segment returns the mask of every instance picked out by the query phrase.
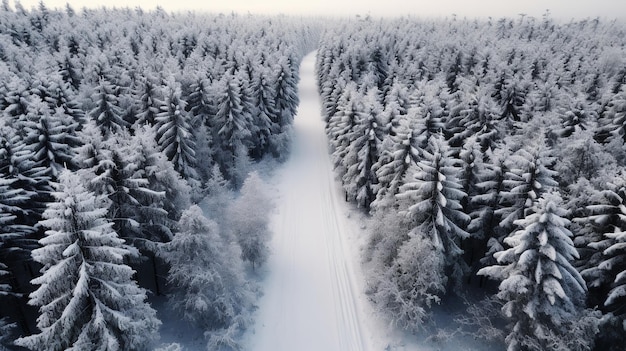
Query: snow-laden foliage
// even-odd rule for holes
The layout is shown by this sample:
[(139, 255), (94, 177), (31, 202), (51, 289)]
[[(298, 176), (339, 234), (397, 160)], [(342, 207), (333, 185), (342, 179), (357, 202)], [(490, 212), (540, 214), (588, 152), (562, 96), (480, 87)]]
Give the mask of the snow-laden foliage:
[(229, 329), (234, 326), (240, 331), (246, 328), (253, 299), (253, 294), (244, 279), (239, 247), (226, 236), (220, 233), (216, 223), (206, 218), (199, 207), (194, 205), (183, 213), (178, 224), (178, 232), (171, 242), (166, 244), (162, 255), (170, 266), (168, 282), (174, 288), (169, 298), (171, 308), (181, 314), (184, 318), (197, 325), (210, 334), (221, 335), (220, 331)]
[[(467, 266), (462, 257), (461, 241), (469, 237), (464, 228), (471, 218), (462, 211), (460, 201), (467, 196), (463, 191), (458, 179), (458, 174), (462, 171), (455, 159), (451, 157), (451, 152), (445, 141), (440, 138), (432, 138), (427, 149), (423, 151), (422, 159), (417, 163), (417, 169), (400, 189), (396, 197), (400, 203), (401, 213), (408, 218), (410, 228), (409, 237), (416, 237), (429, 243), (435, 255), (442, 259), (445, 270), (439, 272), (440, 277), (448, 277), (455, 286), (459, 286), (467, 270)], [(409, 245), (415, 240), (410, 240), (403, 245)], [(445, 280), (438, 284), (446, 286)]]
[[(540, 350), (551, 349), (555, 338), (570, 340), (573, 332), (571, 320), (579, 317), (579, 306), (583, 305), (586, 296), (586, 284), (579, 272), (573, 267), (572, 261), (579, 257), (572, 240), (573, 235), (567, 228), (569, 221), (565, 217), (566, 211), (559, 207), (559, 199), (549, 194), (537, 200), (527, 217), (514, 221), (521, 229), (505, 239), (505, 243), (509, 248), (494, 255), (499, 265), (482, 268), (478, 273), (486, 275), (501, 281), (498, 296), (504, 303), (502, 310), (504, 316), (513, 323), (506, 339), (508, 350)], [(592, 346), (591, 339), (587, 343), (566, 349), (590, 350)], [(596, 322), (585, 326), (590, 329), (585, 334), (593, 335), (598, 326)]]
[(115, 231), (112, 223), (106, 218), (109, 201), (103, 196), (98, 196), (84, 188), (79, 177), (69, 172), (60, 174), (60, 181), (53, 194), (56, 201), (49, 204), (41, 224), (47, 228), (46, 237), (40, 240), (42, 247), (32, 251), (33, 258), (43, 266), (42, 275), (31, 282), (40, 287), (30, 294), (30, 304), (39, 307), (41, 312), (37, 325), (39, 333), (16, 340), (16, 344), (32, 349), (43, 350), (76, 350), (91, 349), (114, 350), (140, 350), (149, 349), (150, 342), (155, 339), (160, 322), (156, 317), (156, 313), (146, 302), (146, 291), (138, 286), (133, 279), (134, 271), (123, 262), (132, 252)]
[(241, 249), (241, 255), (242, 259), (251, 263), (253, 270), (257, 266), (261, 265), (266, 261), (269, 254), (268, 242), (270, 238), (269, 223), (269, 218), (268, 214), (273, 210), (274, 206), (268, 192), (268, 187), (259, 176), (257, 172), (252, 172), (245, 180), (241, 189), (239, 196), (228, 209), (229, 226)]
[[(587, 304), (607, 312), (612, 309), (604, 304), (609, 296), (616, 296), (610, 302), (622, 301), (621, 276), (601, 273), (620, 265), (602, 264), (622, 249), (606, 250), (621, 239), (620, 231), (593, 221), (605, 208), (614, 218), (618, 201), (600, 199), (606, 190), (614, 193), (614, 179), (622, 176), (626, 158), (624, 123), (625, 50), (622, 23), (585, 20), (558, 23), (547, 15), (540, 19), (524, 16), (517, 19), (403, 19), (372, 21), (369, 17), (353, 22), (341, 22), (329, 27), (322, 37), (316, 65), (323, 114), (335, 171), (347, 191), (346, 198), (369, 211), (373, 218), (370, 247), (367, 254), (372, 296), (376, 296), (379, 282), (390, 285), (391, 278), (379, 279), (395, 260), (415, 223), (400, 222), (394, 213), (420, 204), (422, 199), (416, 196), (402, 204), (397, 198), (416, 175), (425, 172), (418, 164), (428, 158), (430, 140), (443, 137), (450, 148), (449, 158), (460, 167), (455, 176), (464, 195), (458, 198), (460, 216), (464, 218), (466, 234), (455, 251), (460, 263), (472, 267), (463, 277), (471, 285), (490, 286), (485, 277), (473, 277), (483, 266), (496, 264), (494, 254), (508, 250), (506, 242), (520, 229), (517, 221), (524, 220), (544, 194), (558, 190), (564, 197), (568, 220), (577, 218), (571, 226), (580, 258), (573, 258), (572, 265), (582, 270), (591, 287)], [(370, 165), (355, 156), (362, 148), (355, 137), (370, 124), (360, 116), (366, 114), (371, 105), (377, 105), (378, 146), (369, 159), (376, 160)], [(354, 176), (346, 176), (349, 169), (373, 172), (374, 199), (368, 208), (356, 199)], [(608, 315), (597, 340), (607, 339), (613, 327), (623, 322), (623, 308), (618, 315)], [(376, 298), (379, 309), (398, 312), (385, 299)], [(601, 345), (624, 344), (624, 336), (611, 339)], [(593, 336), (581, 332), (582, 343), (588, 345)], [(572, 330), (587, 330), (582, 323), (566, 327)], [(429, 192), (426, 186), (416, 185), (413, 192)], [(596, 200), (611, 206), (600, 208), (595, 205)], [(462, 294), (466, 288), (454, 290)]]
[[(21, 319), (16, 334), (30, 334), (36, 316), (23, 306), (25, 300), (14, 296), (27, 296), (33, 288), (29, 281), (38, 277), (39, 263), (31, 259), (31, 251), (41, 245), (37, 241), (44, 236), (44, 226), (39, 223), (48, 204), (54, 202), (52, 186), (67, 169), (80, 178), (82, 185), (106, 205), (105, 216), (132, 255), (125, 255), (124, 262), (139, 273), (130, 279), (160, 295), (174, 292), (176, 288), (165, 288), (168, 267), (158, 255), (160, 246), (175, 238), (182, 213), (193, 203), (199, 203), (216, 191), (216, 184), (224, 181), (223, 195), (210, 200), (212, 208), (228, 209), (233, 201), (231, 194), (241, 186), (256, 162), (266, 157), (286, 160), (291, 138), (291, 126), (298, 103), (298, 70), (301, 59), (317, 41), (317, 21), (277, 17), (168, 13), (162, 10), (122, 9), (50, 9), (43, 3), (29, 11), (18, 3), (3, 2), (0, 12), (0, 219), (0, 262), (11, 275), (3, 277), (2, 284), (9, 281), (14, 295), (2, 299), (1, 304), (17, 301), (16, 308), (0, 310), (0, 319), (9, 316), (9, 323)], [(206, 335), (212, 342), (228, 344), (233, 331), (226, 328), (222, 334)], [(216, 217), (221, 233), (232, 233), (230, 221)], [(228, 239), (228, 247), (234, 242), (234, 254), (239, 261), (238, 240)], [(225, 264), (231, 257), (222, 256), (217, 264)], [(242, 273), (242, 265), (233, 264), (233, 270)], [(215, 214), (226, 217), (226, 211)]]

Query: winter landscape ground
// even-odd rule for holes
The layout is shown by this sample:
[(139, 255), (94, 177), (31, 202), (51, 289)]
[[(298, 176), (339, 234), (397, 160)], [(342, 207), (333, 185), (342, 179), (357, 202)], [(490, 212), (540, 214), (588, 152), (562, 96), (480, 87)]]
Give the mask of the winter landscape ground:
[(301, 65), (299, 86), (300, 104), (294, 123), (294, 142), (291, 157), (281, 168), (273, 181), (278, 190), (277, 211), (272, 221), (273, 237), (271, 244), (271, 255), (265, 268), (264, 294), (259, 303), (259, 310), (246, 349), (262, 351), (315, 350), (341, 351), (372, 350), (370, 325), (365, 322), (367, 318), (363, 309), (363, 293), (357, 281), (353, 259), (356, 253), (347, 238), (351, 233), (351, 223), (344, 217), (346, 207), (336, 188), (328, 153), (323, 121), (320, 114), (321, 108), (315, 86), (314, 64), (315, 52), (305, 57)]

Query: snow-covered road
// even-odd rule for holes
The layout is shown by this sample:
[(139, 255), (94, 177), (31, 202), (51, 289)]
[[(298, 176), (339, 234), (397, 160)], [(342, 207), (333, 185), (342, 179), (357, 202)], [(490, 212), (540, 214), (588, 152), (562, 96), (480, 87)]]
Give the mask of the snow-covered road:
[(253, 351), (337, 351), (370, 350), (367, 326), (363, 319), (362, 304), (364, 300), (354, 269), (355, 250), (350, 246), (346, 236), (351, 227), (345, 216), (345, 205), (336, 186), (328, 153), (314, 73), (315, 52), (305, 57), (300, 68), (301, 80), (299, 86), (300, 104), (295, 121), (293, 150), (290, 158), (277, 173), (275, 183), (278, 189), (277, 210), (272, 222), (273, 236), (271, 243), (271, 256), (265, 267), (267, 275), (263, 283), (264, 296), (260, 299), (255, 324), (247, 341), (247, 349)]

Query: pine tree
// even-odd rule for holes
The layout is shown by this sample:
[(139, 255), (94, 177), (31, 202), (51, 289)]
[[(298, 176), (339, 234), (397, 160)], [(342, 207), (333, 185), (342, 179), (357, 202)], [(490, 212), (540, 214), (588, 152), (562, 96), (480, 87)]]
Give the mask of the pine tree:
[(192, 114), (195, 126), (199, 123), (207, 124), (209, 116), (214, 116), (216, 107), (213, 98), (214, 94), (213, 87), (211, 80), (207, 77), (199, 76), (189, 87), (190, 92), (187, 100), (187, 110)]
[(119, 105), (119, 100), (115, 90), (115, 86), (106, 79), (102, 78), (94, 93), (94, 102), (96, 105), (88, 114), (96, 123), (100, 128), (103, 135), (109, 135), (123, 128), (127, 128), (129, 126), (123, 117), (123, 111)]
[(59, 176), (60, 183), (56, 186), (55, 199), (44, 213), (43, 226), (49, 228), (41, 242), (42, 247), (32, 251), (33, 258), (43, 265), (42, 275), (32, 281), (40, 287), (30, 295), (30, 304), (41, 307), (38, 322), (39, 333), (16, 340), (16, 344), (32, 349), (45, 350), (78, 350), (82, 349), (115, 350), (146, 350), (153, 339), (160, 323), (154, 310), (145, 302), (146, 294), (133, 280), (134, 271), (124, 264), (124, 260), (130, 253), (123, 240), (119, 239), (110, 222), (106, 219), (107, 201), (103, 196), (97, 196), (83, 187), (80, 178), (68, 171)]
[(299, 104), (298, 89), (297, 85), (299, 80), (297, 73), (291, 66), (291, 59), (281, 59), (278, 64), (275, 82), (276, 86), (276, 95), (274, 99), (276, 104), (276, 108), (280, 116), (279, 125), (281, 129), (292, 124), (295, 115)]
[(186, 319), (205, 330), (214, 330), (227, 328), (238, 319), (251, 307), (252, 295), (244, 281), (243, 271), (238, 248), (221, 237), (216, 223), (206, 218), (199, 207), (195, 205), (184, 212), (179, 222), (178, 231), (171, 242), (166, 244), (163, 255), (170, 267), (169, 278), (169, 284), (175, 287), (169, 297), (172, 308), (180, 313)]
[[(154, 137), (155, 133), (153, 128), (145, 126), (136, 130), (131, 142), (125, 146), (128, 153), (130, 163), (134, 165), (142, 176), (147, 179), (145, 195), (142, 195), (142, 206), (155, 206), (161, 208), (167, 212), (167, 219), (174, 221), (178, 221), (183, 211), (189, 207), (190, 203), (190, 187), (187, 183), (174, 168), (173, 164), (167, 160), (167, 158), (159, 149)], [(143, 223), (163, 223), (153, 218), (148, 218)], [(146, 217), (150, 217), (150, 213), (145, 213)]]
[(377, 118), (380, 114), (381, 110), (381, 105), (377, 102), (374, 90), (365, 97), (364, 106), (364, 110), (357, 115), (357, 123), (351, 131), (353, 140), (348, 147), (349, 150), (343, 162), (347, 168), (346, 172), (342, 179), (348, 198), (356, 200), (358, 206), (368, 210), (371, 203), (375, 198), (376, 175), (372, 167), (377, 161), (380, 146), (382, 142), (383, 134), (381, 123)]
[(352, 142), (354, 135), (351, 130), (357, 125), (357, 115), (362, 107), (360, 106), (362, 97), (356, 90), (356, 84), (353, 83), (346, 86), (337, 104), (337, 111), (330, 119), (327, 125), (326, 129), (332, 154), (333, 162), (340, 176), (344, 175), (347, 167), (344, 163), (344, 159), (349, 150), (349, 146)]
[(590, 233), (585, 240), (592, 251), (586, 261), (581, 273), (588, 283), (603, 310), (609, 311), (623, 319), (625, 313), (626, 299), (624, 292), (626, 288), (624, 277), (626, 269), (626, 253), (624, 249), (624, 232), (626, 228), (626, 212), (625, 208), (626, 200), (626, 188), (620, 176), (595, 197), (592, 204), (586, 207), (590, 216), (580, 220), (589, 225)]
[(216, 160), (222, 167), (228, 177), (233, 176), (236, 172), (234, 168), (235, 159), (244, 147), (247, 154), (248, 141), (251, 136), (251, 116), (247, 114), (242, 104), (239, 83), (236, 77), (230, 76), (225, 76), (220, 84), (223, 89), (218, 98), (218, 107), (217, 112), (211, 122), (212, 126), (212, 130), (216, 131), (216, 135), (214, 139), (220, 151), (216, 155)]
[(137, 115), (137, 123), (142, 124), (147, 124), (153, 127), (156, 123), (156, 120), (163, 102), (158, 88), (151, 78), (147, 77), (136, 84), (138, 85), (133, 92), (135, 96)]
[[(37, 246), (36, 237), (38, 233), (37, 224), (45, 208), (51, 189), (49, 183), (50, 178), (47, 174), (45, 167), (36, 165), (32, 158), (32, 154), (26, 147), (12, 128), (3, 127), (0, 133), (0, 177), (4, 178), (6, 190), (4, 193), (7, 198), (7, 203), (10, 207), (9, 213), (16, 218), (13, 221), (17, 235), (12, 235), (6, 240), (11, 242), (6, 245), (13, 251), (17, 251), (21, 255), (30, 255), (30, 250)], [(5, 226), (5, 230), (10, 229)]]
[(39, 102), (31, 104), (29, 114), (31, 120), (27, 121), (24, 127), (26, 130), (26, 136), (24, 140), (24, 147), (29, 150), (32, 159), (36, 166), (42, 167), (46, 170), (46, 174), (51, 180), (55, 180), (56, 176), (65, 168), (74, 169), (73, 159), (74, 155), (72, 147), (79, 145), (80, 141), (76, 138), (75, 133), (76, 124), (71, 122), (69, 116), (64, 115), (62, 111), (58, 110), (54, 115), (43, 102)]
[(281, 133), (280, 122), (280, 115), (276, 109), (276, 103), (274, 99), (275, 92), (274, 92), (272, 82), (267, 79), (265, 74), (259, 73), (252, 83), (252, 89), (255, 93), (254, 101), (255, 109), (254, 127), (252, 139), (256, 149), (254, 158), (259, 158), (269, 151), (272, 151), (274, 156), (278, 157), (284, 152), (276, 141), (277, 135)]
[(266, 191), (266, 186), (257, 173), (253, 172), (246, 178), (240, 191), (240, 195), (232, 204), (229, 208), (229, 222), (236, 239), (241, 247), (243, 260), (251, 263), (253, 269), (263, 264), (269, 255), (269, 250), (267, 244), (270, 238), (270, 232), (268, 227), (269, 213), (273, 207), (271, 200)]
[[(536, 200), (527, 216), (514, 222), (520, 229), (504, 241), (510, 247), (494, 255), (499, 265), (482, 268), (478, 274), (488, 276), (501, 281), (498, 297), (505, 303), (501, 312), (511, 321), (512, 326), (506, 340), (509, 350), (543, 350), (552, 348), (552, 343), (556, 341), (574, 345), (579, 341), (566, 338), (572, 331), (572, 325), (576, 323), (585, 300), (586, 290), (585, 282), (571, 262), (579, 256), (572, 242), (573, 235), (567, 228), (570, 222), (566, 219), (567, 213), (558, 205), (561, 199), (557, 196), (548, 195)], [(587, 340), (585, 346), (567, 349), (589, 350), (593, 340)], [(585, 327), (593, 330), (597, 327), (593, 324)]]
[(475, 210), (469, 214), (471, 219), (468, 229), (474, 240), (482, 241), (486, 244), (485, 248), (486, 252), (481, 260), (484, 265), (496, 263), (493, 260), (493, 253), (503, 250), (503, 240), (509, 233), (502, 230), (499, 225), (501, 218), (496, 212), (500, 207), (501, 194), (505, 189), (505, 175), (508, 170), (506, 161), (509, 156), (509, 151), (504, 146), (493, 151), (488, 149), (486, 155), (486, 160), (480, 164), (480, 168), (477, 177), (477, 182), (474, 187), (478, 190), (469, 200)]
[(400, 202), (403, 213), (409, 220), (411, 224), (409, 237), (419, 237), (429, 243), (438, 255), (444, 257), (445, 271), (440, 276), (448, 276), (454, 285), (460, 284), (467, 270), (466, 264), (462, 258), (461, 240), (470, 237), (464, 228), (470, 219), (468, 215), (464, 214), (460, 203), (466, 196), (458, 179), (461, 171), (457, 161), (451, 157), (451, 151), (440, 135), (429, 140), (429, 148), (423, 152), (423, 156), (414, 172), (400, 189), (396, 197)]
[(502, 207), (495, 212), (501, 219), (500, 227), (506, 232), (511, 232), (514, 227), (514, 221), (523, 218), (530, 209), (534, 202), (542, 195), (559, 184), (555, 181), (556, 172), (550, 169), (554, 159), (548, 155), (546, 151), (542, 150), (542, 140), (537, 144), (527, 146), (528, 150), (524, 148), (520, 149), (509, 157), (507, 167), (509, 170), (505, 175), (504, 183), (506, 190), (501, 193), (501, 198), (500, 202)]
[(189, 115), (185, 110), (186, 102), (180, 98), (180, 89), (173, 89), (167, 96), (164, 104), (160, 108), (161, 112), (156, 116), (157, 134), (157, 142), (161, 147), (163, 152), (174, 165), (175, 169), (186, 179), (196, 179), (197, 175), (195, 169), (195, 143), (189, 122)]
[(390, 133), (381, 144), (381, 149), (378, 161), (371, 167), (376, 174), (377, 183), (375, 188), (376, 190), (376, 197), (372, 204), (371, 209), (385, 211), (393, 209), (392, 205), (395, 201), (395, 196), (398, 192), (400, 187), (403, 185), (411, 167), (416, 165), (420, 161), (421, 152), (418, 146), (420, 142), (415, 136), (411, 124), (412, 122), (407, 118), (399, 119), (397, 128), (392, 127)]

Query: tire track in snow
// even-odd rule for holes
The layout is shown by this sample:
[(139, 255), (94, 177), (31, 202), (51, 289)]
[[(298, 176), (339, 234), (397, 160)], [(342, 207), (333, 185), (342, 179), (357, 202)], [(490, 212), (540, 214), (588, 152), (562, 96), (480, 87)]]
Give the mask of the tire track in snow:
[(264, 295), (260, 300), (255, 324), (249, 335), (245, 349), (255, 351), (370, 351), (360, 314), (360, 294), (351, 265), (352, 255), (345, 240), (346, 228), (341, 210), (327, 148), (323, 122), (320, 115), (321, 108), (317, 94), (313, 68), (315, 59), (314, 54), (309, 54), (303, 61), (300, 72), (301, 80), (299, 87), (300, 104), (294, 125), (294, 143), (291, 157), (276, 175), (278, 194), (276, 217), (272, 220), (273, 238), (271, 244), (271, 255), (265, 267)]

